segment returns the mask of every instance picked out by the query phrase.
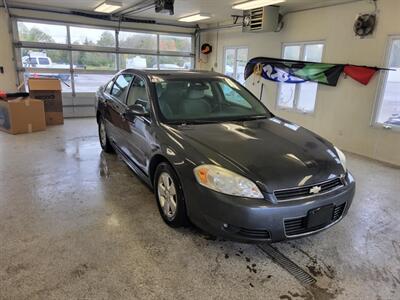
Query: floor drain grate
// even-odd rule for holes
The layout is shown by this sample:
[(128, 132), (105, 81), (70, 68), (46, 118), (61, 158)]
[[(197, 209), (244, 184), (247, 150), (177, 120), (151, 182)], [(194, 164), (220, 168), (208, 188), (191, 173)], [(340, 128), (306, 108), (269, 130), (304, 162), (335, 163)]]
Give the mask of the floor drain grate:
[(311, 285), (317, 282), (315, 278), (314, 278), (295, 263), (269, 244), (266, 243), (258, 245), (258, 246), (263, 252), (270, 256), (273, 261), (278, 264), (286, 270), (291, 274), (301, 283), (305, 285)]

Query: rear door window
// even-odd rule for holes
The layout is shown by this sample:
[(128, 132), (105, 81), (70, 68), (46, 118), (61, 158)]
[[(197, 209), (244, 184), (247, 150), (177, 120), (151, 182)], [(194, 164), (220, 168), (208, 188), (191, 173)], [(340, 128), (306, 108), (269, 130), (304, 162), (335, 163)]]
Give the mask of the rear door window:
[(113, 86), (111, 91), (111, 95), (113, 96), (120, 101), (120, 102), (125, 103), (126, 96), (128, 92), (130, 83), (132, 81), (133, 75), (131, 74), (120, 74), (116, 79)]

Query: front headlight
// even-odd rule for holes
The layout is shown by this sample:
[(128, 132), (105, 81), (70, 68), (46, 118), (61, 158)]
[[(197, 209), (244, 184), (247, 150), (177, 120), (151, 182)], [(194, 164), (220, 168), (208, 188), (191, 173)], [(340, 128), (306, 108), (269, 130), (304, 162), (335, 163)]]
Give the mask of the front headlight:
[(346, 158), (343, 152), (335, 146), (334, 147), (338, 155), (340, 161), (343, 167), (345, 172), (347, 172), (347, 169)]
[(215, 191), (229, 195), (260, 199), (264, 198), (264, 197), (255, 183), (248, 179), (231, 171), (218, 166), (212, 165), (200, 165), (194, 169), (194, 174), (198, 183), (203, 186)]

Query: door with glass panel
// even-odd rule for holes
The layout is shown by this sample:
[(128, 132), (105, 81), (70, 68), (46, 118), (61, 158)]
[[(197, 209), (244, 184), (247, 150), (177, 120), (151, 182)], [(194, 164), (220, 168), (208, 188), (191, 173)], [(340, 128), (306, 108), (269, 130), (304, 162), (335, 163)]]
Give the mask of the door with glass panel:
[(239, 82), (243, 84), (245, 80), (244, 77), (244, 72), (248, 59), (248, 48), (244, 47), (226, 47), (224, 53), (224, 74), (228, 76), (233, 78)]
[[(313, 113), (315, 109), (316, 98), (317, 94), (318, 84), (313, 82), (305, 82), (299, 84), (285, 83), (281, 83), (279, 87), (277, 103), (277, 107), (283, 109), (296, 111), (302, 113)], [(300, 61), (320, 62), (322, 61), (324, 45), (323, 43), (316, 42), (314, 43), (305, 43), (287, 44), (283, 45), (282, 56), (284, 59)]]

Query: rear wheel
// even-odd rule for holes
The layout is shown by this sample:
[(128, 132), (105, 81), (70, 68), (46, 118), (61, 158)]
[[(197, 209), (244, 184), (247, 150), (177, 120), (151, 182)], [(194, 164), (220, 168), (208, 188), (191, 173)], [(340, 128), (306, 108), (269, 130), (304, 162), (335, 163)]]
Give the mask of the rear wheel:
[(100, 144), (103, 150), (108, 153), (113, 153), (114, 151), (114, 150), (111, 144), (107, 135), (107, 133), (104, 120), (102, 117), (100, 117), (98, 123), (98, 128)]
[(180, 227), (188, 224), (185, 202), (182, 191), (179, 179), (175, 172), (169, 164), (165, 163), (160, 163), (157, 168), (155, 174), (154, 186), (155, 188), (155, 193), (160, 214), (164, 221), (171, 227)]

